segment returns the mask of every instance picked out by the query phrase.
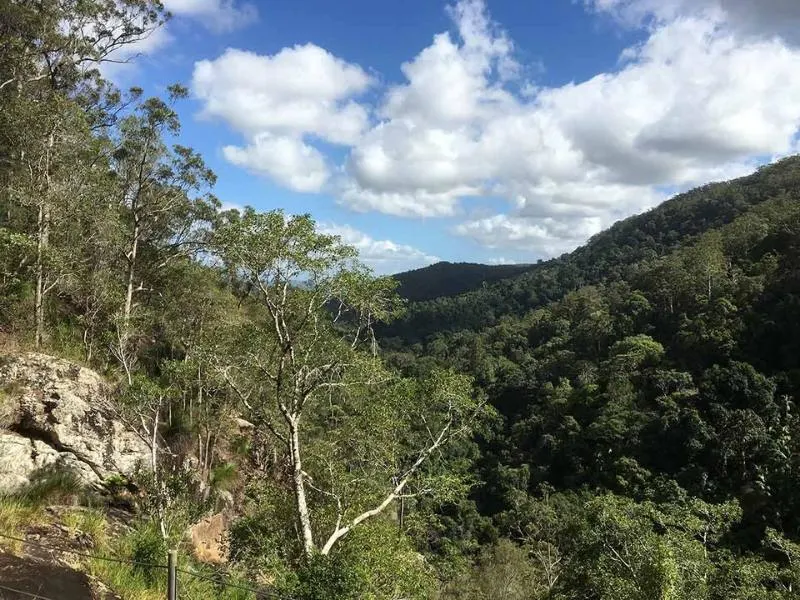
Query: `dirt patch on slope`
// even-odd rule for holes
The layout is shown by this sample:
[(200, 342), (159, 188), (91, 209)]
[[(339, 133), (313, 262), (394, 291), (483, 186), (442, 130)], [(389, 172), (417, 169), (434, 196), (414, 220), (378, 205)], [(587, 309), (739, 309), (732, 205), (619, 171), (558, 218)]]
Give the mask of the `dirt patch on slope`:
[[(66, 567), (49, 564), (28, 558), (23, 558), (7, 554), (0, 553), (0, 587), (0, 600), (30, 600), (32, 594), (54, 600), (97, 600), (98, 596), (94, 595), (89, 580), (85, 574)], [(23, 594), (16, 593), (3, 588), (11, 588), (27, 593)]]

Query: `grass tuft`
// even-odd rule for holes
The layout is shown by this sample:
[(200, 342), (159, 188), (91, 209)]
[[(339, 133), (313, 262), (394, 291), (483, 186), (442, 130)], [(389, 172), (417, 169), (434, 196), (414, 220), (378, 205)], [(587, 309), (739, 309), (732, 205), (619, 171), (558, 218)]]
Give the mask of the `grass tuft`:
[(85, 535), (90, 538), (94, 547), (106, 547), (108, 540), (108, 524), (105, 516), (102, 512), (92, 509), (76, 509), (68, 512), (63, 516), (62, 521), (63, 525), (69, 529), (73, 536)]
[(131, 565), (98, 560), (92, 560), (89, 566), (91, 573), (123, 600), (163, 600), (166, 587), (166, 577), (161, 581), (147, 581), (142, 573), (134, 569)]
[[(9, 496), (0, 496), (0, 532), (13, 537), (24, 537), (25, 529), (30, 526), (46, 522), (46, 515), (40, 506), (34, 505), (20, 498)], [(23, 543), (0, 537), (0, 548), (16, 553), (21, 552)]]
[[(94, 556), (165, 565), (167, 561), (166, 545), (154, 523), (148, 520), (142, 521), (132, 531), (116, 537), (112, 536), (107, 519), (102, 511), (88, 508), (73, 508), (63, 513), (58, 521), (69, 530), (71, 537), (89, 536), (94, 546), (85, 552)], [(165, 568), (154, 568), (93, 558), (76, 557), (70, 563), (74, 568), (86, 571), (122, 600), (163, 600), (165, 591), (167, 572)], [(24, 537), (25, 531), (32, 526), (50, 524), (54, 518), (44, 509), (42, 503), (32, 501), (29, 494), (10, 496), (0, 496), (0, 532), (16, 537)], [(193, 599), (252, 600), (256, 596), (243, 590), (222, 586), (214, 582), (179, 573), (180, 596)], [(179, 553), (180, 568), (211, 578), (215, 572), (212, 568), (195, 564), (185, 547)], [(19, 554), (23, 551), (22, 543), (0, 538), (0, 550)]]

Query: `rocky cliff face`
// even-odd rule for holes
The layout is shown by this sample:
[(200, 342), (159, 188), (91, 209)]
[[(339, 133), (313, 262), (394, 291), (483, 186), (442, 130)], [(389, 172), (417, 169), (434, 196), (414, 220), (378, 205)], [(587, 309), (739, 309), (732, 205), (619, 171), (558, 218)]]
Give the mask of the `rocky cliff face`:
[(139, 464), (147, 464), (149, 453), (146, 443), (134, 432), (117, 419), (110, 400), (108, 387), (98, 374), (68, 361), (36, 353), (0, 357), (0, 491), (13, 491), (25, 485), (38, 470), (48, 467), (63, 467), (73, 470), (86, 484), (97, 484), (114, 474), (130, 475)]

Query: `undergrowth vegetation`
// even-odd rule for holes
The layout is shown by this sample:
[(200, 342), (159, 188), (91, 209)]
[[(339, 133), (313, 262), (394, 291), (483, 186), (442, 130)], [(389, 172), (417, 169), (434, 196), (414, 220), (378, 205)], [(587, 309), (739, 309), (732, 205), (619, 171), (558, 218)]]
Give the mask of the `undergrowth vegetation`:
[[(601, 233), (570, 256), (501, 272), (515, 276), (481, 285), (490, 275), (482, 266), (466, 266), (461, 281), (447, 265), (401, 277), (421, 302), (405, 302), (392, 278), (375, 276), (341, 238), (323, 233), (308, 215), (225, 209), (212, 192), (216, 178), (199, 153), (181, 144), (177, 106), (190, 92), (177, 84), (148, 99), (139, 88), (119, 91), (97, 68), (111, 53), (153, 33), (168, 16), (158, 0), (8, 1), (0, 9), (0, 73), (14, 73), (0, 88), (0, 357), (33, 349), (70, 359), (104, 374), (116, 423), (136, 433), (146, 448), (135, 471), (87, 486), (77, 473), (49, 467), (0, 500), (0, 532), (64, 544), (62, 553), (124, 600), (162, 599), (168, 550), (179, 550), (182, 595), (189, 598), (281, 597), (296, 600), (652, 600), (769, 600), (795, 597), (800, 589), (800, 295), (800, 157), (788, 157), (743, 179), (692, 191)], [(186, 532), (212, 513), (225, 518), (220, 572), (197, 561)], [(12, 439), (18, 389), (0, 382), (0, 425)], [(26, 544), (0, 539), (3, 549), (24, 554)]]

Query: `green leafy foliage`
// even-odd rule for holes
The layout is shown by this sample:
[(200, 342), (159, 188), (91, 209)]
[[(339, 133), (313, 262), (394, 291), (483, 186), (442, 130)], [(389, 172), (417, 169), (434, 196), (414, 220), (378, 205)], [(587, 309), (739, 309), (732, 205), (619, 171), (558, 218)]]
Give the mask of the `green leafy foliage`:
[[(298, 598), (404, 598), (649, 600), (790, 598), (798, 593), (800, 533), (800, 364), (800, 157), (789, 157), (744, 178), (689, 191), (644, 214), (619, 222), (571, 254), (533, 265), (493, 267), (443, 263), (392, 278), (374, 276), (341, 239), (319, 232), (310, 216), (224, 210), (210, 192), (216, 179), (197, 152), (178, 143), (180, 124), (174, 103), (188, 96), (182, 85), (169, 86), (164, 98), (143, 98), (140, 89), (116, 90), (95, 67), (115, 49), (148, 36), (166, 17), (160, 2), (145, 0), (6, 2), (0, 9), (0, 155), (0, 329), (12, 342), (69, 357), (105, 372), (115, 392), (117, 416), (140, 435), (150, 454), (133, 480), (108, 480), (106, 501), (134, 512), (130, 533), (109, 542), (115, 555), (160, 564), (168, 547), (184, 545), (188, 526), (214, 511), (233, 519), (226, 540), (231, 570), (265, 593)], [(32, 502), (88, 502), (74, 477), (50, 471), (34, 482), (27, 496), (8, 500), (3, 517), (13, 531), (35, 513)], [(163, 590), (163, 572), (95, 565), (92, 572), (123, 597), (155, 598)], [(241, 597), (211, 581), (187, 584), (190, 597)]]
[(393, 275), (393, 279), (399, 282), (398, 293), (401, 297), (414, 302), (422, 301), (465, 293), (496, 281), (516, 276), (532, 269), (533, 265), (487, 265), (471, 263), (461, 263), (439, 262), (429, 266)]
[[(525, 548), (533, 521), (519, 519), (520, 506), (532, 506), (553, 491), (589, 493), (589, 504), (566, 512), (574, 518), (568, 541), (560, 544), (558, 527), (535, 541), (556, 547), (563, 572), (546, 597), (606, 598), (787, 597), (795, 586), (787, 559), (770, 549), (795, 540), (797, 495), (789, 486), (797, 480), (795, 400), (800, 396), (794, 322), (800, 322), (796, 299), (796, 239), (800, 238), (798, 162), (796, 156), (763, 169), (750, 177), (685, 193), (644, 215), (621, 222), (572, 254), (533, 268), (530, 272), (464, 295), (410, 304), (407, 317), (385, 330), (387, 360), (405, 372), (421, 375), (445, 363), (472, 374), (504, 418), (481, 438), (477, 475), (482, 484), (471, 492), (479, 512), (492, 517), (496, 531)], [(715, 544), (696, 544), (713, 529), (698, 529), (696, 510), (708, 515), (727, 510), (726, 522), (713, 525)], [(664, 513), (685, 524), (664, 532)], [(474, 554), (476, 579), (490, 557)], [(648, 523), (645, 512), (659, 516), (651, 535)], [(465, 303), (478, 308), (481, 317), (473, 322)], [(562, 287), (546, 284), (546, 276), (568, 284)], [(776, 532), (783, 542), (770, 542), (768, 531)], [(455, 597), (481, 597), (475, 589)], [(680, 533), (691, 521), (693, 535)], [(430, 336), (427, 323), (440, 330)], [(743, 574), (731, 575), (739, 563)], [(530, 574), (530, 564), (517, 572)]]
[[(773, 165), (764, 167), (754, 174), (731, 182), (712, 184), (684, 193), (647, 212), (622, 221), (594, 237), (584, 246), (569, 254), (532, 266), (525, 272), (470, 291), (456, 292), (452, 295), (438, 294), (436, 298), (413, 303), (404, 319), (381, 329), (384, 338), (399, 337), (407, 343), (423, 342), (436, 333), (477, 330), (496, 325), (505, 315), (519, 317), (530, 310), (560, 299), (571, 291), (603, 281), (629, 280), (636, 276), (642, 263), (651, 262), (656, 266), (660, 300), (668, 305), (673, 295), (670, 289), (680, 283), (683, 274), (676, 273), (677, 265), (655, 259), (669, 255), (682, 246), (691, 245), (703, 233), (730, 225), (741, 216), (746, 218), (737, 224), (729, 237), (725, 245), (742, 250), (758, 249), (758, 241), (770, 217), (769, 213), (796, 202), (800, 183), (800, 157), (789, 157)], [(720, 264), (693, 260), (689, 264), (695, 266), (691, 277), (699, 279), (695, 294), (707, 293), (710, 274), (712, 293), (715, 286), (714, 271)], [(710, 242), (707, 248), (694, 252), (697, 258), (714, 247)], [(415, 281), (424, 290), (434, 284)], [(772, 209), (760, 206), (769, 198)], [(431, 276), (436, 277), (436, 270), (430, 270)]]

